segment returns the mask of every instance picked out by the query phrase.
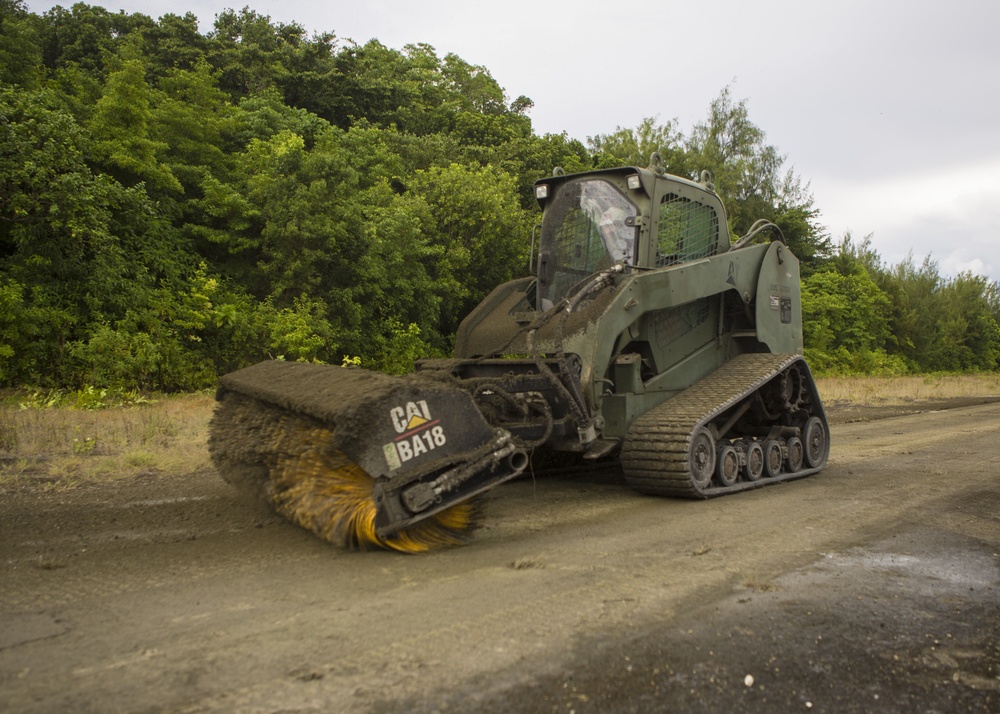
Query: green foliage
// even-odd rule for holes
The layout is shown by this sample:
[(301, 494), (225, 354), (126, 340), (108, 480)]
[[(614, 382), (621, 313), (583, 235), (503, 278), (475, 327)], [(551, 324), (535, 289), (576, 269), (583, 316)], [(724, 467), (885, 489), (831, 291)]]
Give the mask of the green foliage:
[(63, 403), (64, 395), (62, 390), (50, 389), (48, 390), (33, 390), (27, 393), (23, 399), (19, 400), (18, 405), (21, 410), (34, 409), (45, 409), (58, 407)]
[(498, 284), (525, 272), (527, 267), (531, 217), (518, 204), (513, 177), (491, 167), (470, 167), (453, 164), (447, 167), (418, 172), (413, 176), (411, 187), (413, 194), (427, 206), (429, 223), (424, 229), (431, 238), (430, 245), (441, 247), (440, 259), (429, 269), (435, 283), (445, 288), (441, 297), (441, 328), (444, 334), (453, 334), (463, 316)]
[(126, 59), (120, 68), (109, 74), (103, 94), (96, 104), (89, 126), (95, 163), (122, 184), (131, 187), (143, 181), (151, 191), (158, 194), (176, 193), (181, 190), (181, 184), (160, 158), (168, 148), (168, 143), (155, 141), (149, 137), (149, 125), (152, 118), (150, 89), (145, 80), (144, 64), (139, 59)]
[(208, 39), (199, 33), (198, 19), (193, 13), (189, 12), (182, 16), (167, 13), (161, 16), (158, 22), (145, 25), (139, 28), (150, 62), (150, 69), (153, 74), (160, 76), (176, 71), (197, 71), (198, 66), (204, 63), (209, 45)]
[(887, 314), (889, 299), (865, 271), (844, 276), (833, 270), (822, 270), (802, 281), (802, 303), (805, 345), (830, 353), (841, 347), (851, 352), (869, 351), (885, 348), (892, 338)]
[(227, 101), (224, 93), (218, 88), (215, 75), (206, 60), (193, 61), (191, 69), (170, 69), (160, 81), (156, 104), (152, 106), (149, 118), (149, 134), (158, 146), (166, 146), (161, 154), (165, 169), (180, 181), (187, 197), (197, 197), (199, 186), (207, 176), (228, 177), (231, 161), (228, 153), (237, 145), (234, 137), (239, 130), (239, 111)]
[(894, 267), (884, 265), (868, 237), (856, 244), (848, 233), (844, 237), (831, 261), (820, 271), (804, 279), (802, 289), (805, 353), (817, 372), (844, 374), (852, 373), (885, 374), (995, 370), (1000, 366), (1000, 335), (996, 307), (997, 286), (982, 277), (964, 273), (952, 279), (942, 279), (935, 264), (928, 256), (918, 268), (910, 257)]
[(269, 345), (276, 359), (288, 359), (301, 362), (324, 362), (333, 333), (333, 329), (326, 317), (326, 306), (321, 302), (300, 297), (295, 299), (292, 306), (275, 311), (269, 322)]
[[(76, 391), (74, 395), (75, 408), (83, 410), (94, 411), (106, 408), (105, 400), (109, 394), (106, 388), (98, 389), (89, 385), (86, 387)], [(93, 450), (96, 445), (96, 441), (92, 438), (85, 438), (82, 440), (74, 439), (74, 453), (88, 453)]]
[(589, 138), (588, 142), (596, 153), (595, 162), (598, 167), (614, 167), (622, 165), (647, 166), (654, 152), (659, 154), (664, 166), (668, 172), (678, 175), (691, 175), (692, 169), (688, 164), (689, 160), (683, 148), (683, 137), (677, 126), (677, 120), (673, 119), (664, 124), (657, 124), (658, 117), (646, 117), (635, 130), (617, 127), (614, 133)]
[(892, 298), (891, 318), (893, 329), (898, 337), (901, 353), (918, 371), (996, 370), (1000, 364), (1000, 330), (990, 294), (995, 295), (996, 286), (980, 276), (964, 273), (952, 279), (944, 279), (939, 274), (937, 266), (928, 256), (918, 268), (910, 256), (898, 265), (886, 269), (881, 277), (886, 291)]
[(76, 3), (68, 10), (58, 5), (43, 15), (40, 34), (44, 64), (53, 71), (75, 66), (87, 74), (103, 78), (109, 58), (116, 56), (120, 47), (129, 40), (130, 32), (151, 24), (150, 18), (139, 14), (129, 15), (123, 12), (113, 14), (98, 6), (89, 6), (84, 3)]
[(107, 325), (100, 325), (86, 341), (77, 341), (70, 343), (69, 350), (77, 364), (83, 380), (90, 383), (120, 387), (124, 385), (135, 385), (144, 388), (152, 385), (160, 358), (159, 350), (149, 333), (115, 329)]
[(909, 367), (904, 359), (898, 355), (889, 354), (884, 349), (852, 351), (840, 346), (831, 352), (805, 347), (804, 354), (814, 375), (821, 376), (846, 376), (860, 374), (880, 376), (899, 376), (911, 373)]
[(39, 42), (37, 18), (29, 14), (22, 0), (0, 0), (0, 83), (16, 85), (30, 89), (36, 89), (42, 77), (41, 64), (41, 46)]
[(730, 229), (734, 236), (744, 235), (756, 220), (763, 218), (770, 220), (781, 228), (786, 242), (803, 263), (803, 274), (809, 274), (828, 254), (831, 247), (829, 238), (815, 221), (818, 216), (808, 187), (791, 170), (781, 172), (786, 158), (776, 147), (765, 142), (765, 132), (750, 121), (747, 100), (733, 101), (730, 88), (726, 87), (712, 103), (707, 121), (696, 125), (686, 143), (691, 168), (710, 170), (719, 193), (726, 197)]
[(272, 24), (268, 16), (261, 15), (245, 6), (241, 11), (225, 10), (216, 16), (214, 30), (208, 38), (213, 41), (209, 49), (212, 63), (219, 70), (221, 87), (235, 98), (252, 94), (274, 87), (289, 78), (288, 60), (294, 53), (295, 47), (303, 41), (304, 29), (297, 25)]
[[(389, 193), (384, 206), (370, 206), (366, 212), (365, 233), (367, 249), (357, 264), (358, 273), (364, 277), (352, 294), (363, 311), (362, 323), (370, 328), (385, 325), (414, 324), (434, 343), (441, 344), (441, 306), (444, 299), (459, 287), (451, 276), (437, 274), (437, 266), (445, 261), (445, 247), (434, 244), (426, 229), (433, 221), (430, 209), (422, 199), (412, 194), (394, 195), (386, 184), (383, 189)], [(355, 349), (370, 357), (374, 356), (360, 343)]]
[(87, 307), (89, 275), (88, 264), (108, 246), (114, 185), (108, 179), (92, 173), (83, 158), (84, 133), (71, 115), (59, 108), (54, 96), (46, 91), (19, 91), (0, 87), (0, 114), (5, 120), (0, 126), (0, 258), (0, 282), (4, 294), (0, 319), (5, 354), (13, 349), (18, 359), (7, 361), (2, 375), (13, 383), (38, 380), (43, 372), (61, 365), (60, 345), (64, 344)]
[(12, 362), (16, 353), (14, 345), (18, 345), (27, 327), (24, 323), (25, 311), (23, 293), (23, 286), (13, 281), (5, 285), (0, 285), (0, 383), (8, 382), (11, 376)]
[(385, 354), (375, 362), (376, 368), (388, 374), (405, 374), (413, 371), (415, 362), (421, 358), (431, 356), (431, 347), (420, 337), (421, 331), (417, 324), (411, 323), (405, 327), (397, 321), (391, 320), (386, 326), (388, 334), (385, 340)]
[(844, 239), (837, 260), (802, 280), (802, 298), (804, 351), (811, 366), (818, 374), (843, 374), (860, 373), (886, 375), (904, 374), (908, 371), (906, 360), (888, 351), (896, 345), (888, 317), (889, 299), (872, 278), (865, 265), (859, 262), (849, 262), (848, 257), (853, 248), (849, 238)]
[(417, 357), (448, 354), (458, 321), (494, 286), (526, 272), (532, 226), (539, 217), (531, 185), (558, 165), (571, 172), (627, 163), (645, 165), (657, 151), (669, 171), (697, 179), (702, 169), (711, 170), (737, 236), (760, 217), (775, 221), (803, 265), (806, 351), (820, 368), (831, 371), (996, 370), (1000, 356), (998, 286), (970, 273), (944, 280), (933, 263), (885, 266), (866, 240), (857, 245), (847, 236), (835, 252), (825, 234), (807, 184), (783, 166), (785, 159), (726, 87), (689, 135), (655, 118), (582, 143), (563, 134), (534, 135), (526, 96), (511, 100), (487, 69), (419, 43), (395, 51), (374, 40), (360, 46), (246, 9), (220, 12), (210, 33), (201, 34), (194, 14), (149, 17), (79, 4), (32, 15), (21, 0), (0, 0), (0, 388), (32, 384), (39, 395), (59, 393), (83, 403), (106, 402), (135, 389), (186, 390), (212, 386), (220, 374), (269, 358), (363, 365), (395, 373), (408, 372)]
[(328, 121), (304, 109), (285, 105), (278, 90), (268, 89), (251, 96), (242, 98), (239, 103), (239, 112), (234, 116), (239, 126), (237, 131), (241, 136), (241, 146), (255, 138), (265, 140), (282, 131), (289, 131), (304, 138), (306, 148), (311, 148), (319, 135), (327, 131), (331, 126)]
[(20, 410), (37, 409), (73, 408), (84, 410), (96, 410), (108, 408), (133, 407), (156, 402), (136, 390), (124, 390), (104, 388), (99, 388), (89, 385), (80, 389), (69, 392), (59, 389), (37, 390), (27, 390), (17, 402)]

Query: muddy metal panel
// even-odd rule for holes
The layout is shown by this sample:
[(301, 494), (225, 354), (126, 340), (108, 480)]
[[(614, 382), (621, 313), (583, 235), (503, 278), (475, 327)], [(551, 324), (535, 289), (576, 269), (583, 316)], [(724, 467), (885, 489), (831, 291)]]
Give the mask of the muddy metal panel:
[(232, 391), (298, 415), (309, 416), (331, 429), (332, 436), (329, 446), (345, 453), (372, 478), (392, 477), (401, 472), (418, 472), (448, 462), (449, 458), (489, 441), (493, 433), (468, 394), (449, 385), (410, 376), (393, 377), (358, 368), (334, 368), (317, 364), (268, 361), (225, 375), (220, 382), (220, 395)]
[[(644, 392), (679, 390), (711, 371), (727, 358), (729, 342), (721, 342), (719, 314), (724, 293), (732, 293), (734, 300), (752, 302), (757, 291), (757, 276), (768, 245), (749, 247), (692, 263), (626, 277), (614, 290), (614, 298), (596, 315), (591, 316), (592, 329), (565, 337), (566, 350), (580, 354), (585, 364), (592, 364), (591, 383), (595, 404), (606, 389), (603, 383), (617, 354), (634, 350), (638, 347), (645, 349), (646, 369), (657, 375), (644, 383)], [(704, 351), (707, 345), (726, 349), (710, 355)]]
[(801, 354), (803, 350), (801, 300), (799, 261), (783, 243), (771, 243), (760, 267), (757, 289), (756, 316), (758, 339), (769, 347), (772, 352)]

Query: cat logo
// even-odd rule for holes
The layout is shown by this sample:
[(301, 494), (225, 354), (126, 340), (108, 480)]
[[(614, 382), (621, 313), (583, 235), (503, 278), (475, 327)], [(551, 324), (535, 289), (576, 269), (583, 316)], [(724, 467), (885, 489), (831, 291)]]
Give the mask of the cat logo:
[(398, 469), (406, 462), (431, 452), (447, 443), (447, 438), (439, 419), (433, 419), (425, 399), (414, 402), (408, 402), (405, 407), (397, 406), (390, 409), (389, 414), (393, 427), (397, 434), (393, 441), (383, 446), (384, 455), (390, 470)]
[(390, 411), (390, 415), (395, 431), (400, 434), (420, 427), (430, 422), (431, 418), (429, 409), (426, 400), (421, 400), (417, 402), (408, 402), (405, 407), (395, 406)]

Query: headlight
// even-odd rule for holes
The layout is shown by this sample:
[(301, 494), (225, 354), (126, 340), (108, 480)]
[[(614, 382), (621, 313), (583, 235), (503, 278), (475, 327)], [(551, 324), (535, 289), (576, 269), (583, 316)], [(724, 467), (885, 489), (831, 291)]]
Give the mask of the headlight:
[(547, 199), (549, 192), (549, 188), (547, 184), (540, 184), (535, 186), (535, 195), (536, 199), (541, 201)]
[(634, 190), (638, 190), (641, 186), (641, 182), (639, 174), (632, 174), (627, 177), (627, 185), (629, 189)]

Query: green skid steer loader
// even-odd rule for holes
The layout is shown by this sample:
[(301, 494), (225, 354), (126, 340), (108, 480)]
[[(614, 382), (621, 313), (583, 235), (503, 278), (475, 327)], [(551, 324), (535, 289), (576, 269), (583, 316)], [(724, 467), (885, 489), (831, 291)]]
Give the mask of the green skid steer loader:
[(282, 515), (333, 542), (350, 547), (378, 546), (412, 552), (463, 542), (482, 519), (484, 492), (524, 472), (534, 451), (596, 459), (619, 459), (628, 485), (645, 494), (705, 498), (814, 474), (825, 465), (829, 452), (828, 423), (811, 373), (803, 358), (799, 264), (774, 224), (759, 220), (747, 235), (733, 242), (729, 235), (724, 207), (706, 172), (699, 183), (665, 173), (656, 155), (649, 168), (625, 167), (569, 175), (559, 170), (534, 185), (543, 212), (537, 249), (533, 243), (533, 275), (497, 286), (460, 324), (453, 358), (420, 361), (414, 374), (392, 378), (362, 369), (268, 361), (224, 376), (208, 442), (216, 467), (226, 480), (253, 488)]

